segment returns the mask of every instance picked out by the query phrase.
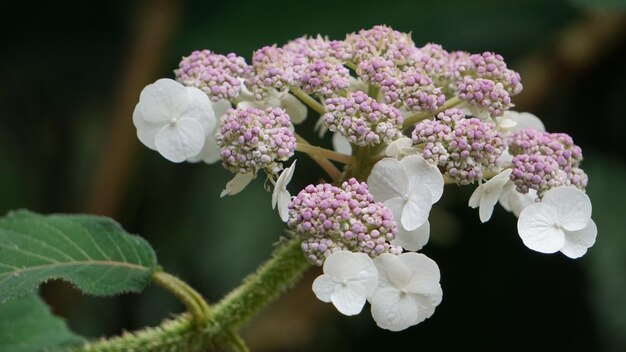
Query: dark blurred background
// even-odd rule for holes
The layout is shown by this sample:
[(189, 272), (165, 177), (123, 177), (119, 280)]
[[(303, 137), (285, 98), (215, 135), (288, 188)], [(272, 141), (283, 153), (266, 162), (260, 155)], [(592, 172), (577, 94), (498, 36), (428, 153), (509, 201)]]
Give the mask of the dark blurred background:
[[(130, 118), (142, 87), (162, 77), (170, 77), (181, 56), (204, 47), (223, 54), (233, 51), (249, 59), (254, 49), (307, 34), (323, 34), (340, 40), (346, 33), (385, 23), (398, 30), (410, 32), (418, 46), (435, 41), (449, 50), (494, 51), (503, 54), (509, 66), (521, 72), (525, 92), (513, 99), (519, 111), (530, 111), (543, 119), (549, 131), (568, 132), (583, 149), (586, 158), (582, 165), (590, 177), (588, 191), (594, 206), (593, 217), (600, 229), (597, 242), (581, 260), (571, 260), (560, 254), (544, 255), (528, 250), (516, 234), (516, 217), (498, 208), (489, 224), (481, 225), (476, 211), (466, 207), (471, 188), (447, 187), (445, 197), (433, 210), (431, 242), (423, 251), (440, 265), (444, 299), (432, 318), (399, 334), (377, 329), (367, 309), (357, 317), (345, 317), (315, 299), (309, 284), (320, 273), (313, 269), (299, 286), (271, 306), (244, 331), (252, 351), (370, 350), (404, 348), (424, 350), (595, 351), (626, 351), (626, 143), (626, 4), (621, 1), (562, 0), (554, 1), (350, 1), (170, 1), (2, 1), (0, 8), (0, 213), (21, 207), (40, 212), (87, 212), (112, 216), (132, 232), (141, 234), (152, 243), (164, 268), (191, 283), (211, 301), (217, 301), (268, 256), (284, 229), (260, 180), (239, 195), (221, 199), (218, 194), (231, 175), (219, 165), (173, 164), (139, 144)], [(87, 298), (63, 283), (55, 282), (43, 286), (44, 297), (75, 331), (94, 338), (154, 324), (183, 308), (170, 296), (154, 286), (142, 294), (111, 298)], [(290, 186), (292, 193), (324, 176), (306, 156), (299, 156), (296, 179)], [(310, 131), (315, 119), (309, 118), (302, 133), (316, 143), (330, 145), (328, 140), (318, 140)]]

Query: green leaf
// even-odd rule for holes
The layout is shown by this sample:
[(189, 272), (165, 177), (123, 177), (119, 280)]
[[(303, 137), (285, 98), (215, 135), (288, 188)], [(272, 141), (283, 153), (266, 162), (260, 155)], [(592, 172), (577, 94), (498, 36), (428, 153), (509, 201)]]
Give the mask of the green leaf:
[(16, 211), (0, 219), (0, 302), (30, 293), (41, 283), (51, 279), (63, 279), (72, 283), (85, 293), (96, 295), (110, 295), (126, 292), (140, 292), (150, 281), (151, 275), (156, 266), (156, 255), (148, 243), (140, 237), (126, 233), (118, 223), (108, 218), (84, 215), (51, 215), (45, 216), (26, 211)]
[(70, 331), (63, 320), (53, 315), (49, 308), (37, 294), (34, 294), (0, 305), (0, 351), (25, 352), (46, 351), (65, 348), (86, 342), (83, 338)]

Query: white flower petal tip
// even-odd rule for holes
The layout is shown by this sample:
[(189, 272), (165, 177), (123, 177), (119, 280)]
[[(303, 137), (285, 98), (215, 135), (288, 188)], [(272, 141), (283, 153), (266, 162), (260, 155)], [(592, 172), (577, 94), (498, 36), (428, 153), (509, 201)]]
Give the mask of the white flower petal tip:
[(332, 136), (332, 141), (333, 149), (337, 152), (348, 155), (352, 155), (352, 147), (350, 143), (347, 138), (344, 137), (344, 136), (337, 132), (335, 132)]
[(375, 200), (383, 202), (393, 212), (395, 221), (407, 231), (414, 231), (427, 221), (430, 210), (433, 204), (440, 199), (443, 192), (444, 180), (439, 170), (434, 166), (427, 163), (421, 156), (412, 155), (404, 158), (400, 161), (393, 158), (385, 158), (375, 164), (368, 179), (368, 186)]
[(500, 205), (506, 210), (510, 212), (513, 212), (516, 217), (518, 217), (523, 209), (532, 204), (534, 204), (537, 198), (537, 193), (534, 189), (530, 189), (528, 193), (524, 194), (517, 191), (514, 183), (509, 180), (505, 185), (500, 196), (499, 201)]
[(137, 135), (141, 142), (149, 148), (157, 151), (167, 159), (173, 162), (180, 162), (196, 157), (202, 153), (208, 135), (214, 132), (216, 125), (216, 119), (210, 99), (199, 89), (192, 87), (186, 87), (171, 79), (160, 79), (144, 88), (140, 95), (140, 100), (133, 113), (133, 122), (137, 130)]
[(403, 228), (403, 226), (398, 226), (398, 233), (395, 239), (391, 241), (391, 245), (399, 246), (408, 251), (418, 251), (422, 249), (424, 245), (426, 245), (429, 239), (430, 229), (430, 224), (428, 220), (426, 222), (414, 230), (412, 231), (408, 231)]
[(486, 222), (491, 218), (495, 204), (498, 202), (505, 186), (509, 181), (509, 179), (512, 169), (506, 169), (486, 182), (479, 185), (472, 194), (468, 202), (469, 207), (474, 208), (479, 207), (479, 216), (482, 223)]
[(256, 176), (254, 173), (251, 172), (247, 173), (238, 173), (226, 184), (225, 189), (221, 192), (220, 197), (223, 197), (227, 195), (235, 195), (242, 191)]
[(291, 200), (291, 196), (288, 190), (287, 191), (287, 186), (291, 180), (295, 171), (296, 161), (295, 159), (291, 166), (282, 171), (276, 182), (272, 195), (272, 209), (275, 209), (277, 205), (280, 218), (283, 222), (287, 222), (288, 218), (288, 206)]
[(379, 285), (373, 295), (368, 298), (371, 305), (371, 313), (378, 326), (391, 331), (400, 331), (417, 324), (432, 316), (436, 307), (441, 303), (443, 294), (440, 284), (440, 274), (438, 266), (434, 261), (422, 254), (410, 252), (397, 255), (385, 253), (373, 259), (379, 274)]
[(406, 156), (416, 154), (417, 150), (413, 146), (413, 141), (407, 137), (402, 137), (388, 145), (385, 151), (385, 155), (392, 158), (401, 159)]
[(553, 188), (545, 194), (541, 203), (535, 203), (528, 206), (520, 213), (517, 227), (520, 236), (524, 244), (531, 249), (543, 253), (554, 253), (558, 251), (571, 258), (581, 257), (595, 242), (597, 234), (597, 228), (591, 217), (591, 203), (588, 197), (583, 191), (571, 186)]
[(530, 113), (526, 112), (519, 112), (511, 110), (504, 111), (504, 113), (500, 120), (500, 121), (509, 120), (515, 123), (515, 125), (508, 127), (508, 131), (514, 131), (527, 129), (532, 128), (541, 131), (545, 131), (545, 127), (542, 121), (536, 116)]
[(355, 253), (347, 251), (338, 251), (327, 257), (323, 266), (323, 270), (324, 274), (315, 279), (312, 286), (313, 291), (318, 298), (324, 302), (331, 302), (337, 309), (341, 313), (348, 316), (355, 315), (360, 313), (366, 301), (367, 297), (374, 293), (378, 285), (378, 273), (375, 265), (371, 258), (363, 253)]

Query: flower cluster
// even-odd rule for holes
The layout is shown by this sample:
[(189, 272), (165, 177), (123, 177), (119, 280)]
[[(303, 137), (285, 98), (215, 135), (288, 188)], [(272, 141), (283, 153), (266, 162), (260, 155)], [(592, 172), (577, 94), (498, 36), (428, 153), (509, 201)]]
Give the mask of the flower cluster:
[(282, 162), (288, 160), (294, 153), (296, 143), (289, 117), (284, 110), (277, 108), (268, 108), (264, 110), (253, 108), (240, 109), (230, 109), (221, 117), (217, 137), (217, 143), (220, 148), (220, 153), (225, 167), (234, 173), (255, 173), (259, 170), (265, 170), (267, 174), (276, 175), (282, 168)]
[(381, 203), (374, 202), (374, 198), (369, 191), (366, 183), (361, 183), (353, 178), (341, 184), (341, 188), (328, 184), (310, 185), (304, 188), (293, 200), (289, 206), (289, 217), (288, 226), (306, 239), (302, 243), (303, 252), (310, 262), (320, 266), (331, 253), (342, 250), (348, 250), (367, 254), (371, 257), (375, 257), (382, 253), (400, 253), (402, 249), (389, 244), (396, 237), (397, 227), (391, 211)]
[(399, 110), (383, 103), (380, 103), (363, 92), (358, 91), (345, 98), (330, 98), (325, 101), (328, 112), (323, 117), (330, 130), (334, 132), (338, 131), (347, 138), (349, 142), (360, 146), (375, 145), (383, 142), (387, 144), (400, 137), (403, 117)]
[(582, 160), (582, 153), (581, 148), (573, 143), (573, 139), (569, 135), (562, 133), (549, 133), (536, 130), (531, 128), (513, 132), (508, 136), (509, 151), (513, 156), (512, 160), (513, 168), (511, 179), (515, 184), (519, 192), (526, 193), (531, 189), (535, 189), (540, 197), (549, 190), (556, 187), (572, 185), (584, 191), (588, 180), (587, 176), (579, 166)]
[[(591, 202), (584, 192), (588, 179), (581, 167), (582, 151), (567, 134), (546, 132), (542, 122), (533, 115), (510, 111), (513, 97), (522, 91), (520, 75), (508, 67), (502, 56), (492, 52), (474, 54), (462, 51), (448, 51), (434, 42), (417, 47), (409, 35), (382, 25), (348, 34), (343, 40), (332, 40), (320, 35), (299, 37), (282, 45), (270, 44), (253, 52), (250, 64), (236, 54), (221, 55), (208, 50), (195, 51), (183, 58), (175, 72), (177, 81), (162, 79), (145, 88), (133, 116), (139, 140), (171, 161), (222, 161), (222, 166), (236, 174), (221, 194), (236, 195), (263, 170), (267, 175), (266, 185), (273, 185), (271, 205), (300, 241), (304, 255), (313, 265), (323, 266), (324, 274), (316, 279), (312, 289), (320, 300), (332, 303), (344, 315), (358, 314), (369, 301), (373, 318), (380, 327), (395, 331), (412, 326), (431, 316), (442, 297), (437, 264), (419, 252), (428, 242), (430, 235), (429, 211), (443, 195), (444, 183), (463, 185), (479, 183), (467, 204), (478, 211), (481, 222), (489, 221), (497, 204), (518, 216), (518, 233), (527, 247), (543, 253), (561, 252), (571, 258), (581, 257), (594, 242), (597, 230), (591, 216)], [(287, 187), (295, 172), (295, 160), (288, 169), (282, 167), (298, 151), (310, 155), (328, 174), (333, 182), (307, 186), (293, 198)], [(330, 129), (335, 151), (310, 144), (294, 131), (294, 125), (305, 120), (310, 110), (320, 114), (317, 126), (321, 134)], [(334, 162), (346, 164), (342, 172)]]
[(412, 135), (413, 142), (422, 148), (421, 155), (432, 164), (440, 166), (444, 171), (444, 175), (454, 182), (460, 184), (469, 184), (481, 179), (486, 171), (495, 172), (498, 168), (497, 161), (505, 146), (501, 133), (496, 129), (496, 125), (491, 122), (484, 122), (477, 118), (467, 118), (461, 110), (455, 108), (447, 110), (439, 114), (436, 119), (422, 121), (416, 125)]

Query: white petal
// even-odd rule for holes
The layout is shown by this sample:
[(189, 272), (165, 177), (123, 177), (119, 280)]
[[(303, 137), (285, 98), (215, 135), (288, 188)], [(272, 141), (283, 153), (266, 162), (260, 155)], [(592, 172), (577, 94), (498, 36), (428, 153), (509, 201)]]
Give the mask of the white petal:
[(510, 201), (510, 205), (515, 216), (519, 217), (520, 213), (528, 206), (535, 203), (535, 201), (537, 198), (537, 194), (536, 190), (530, 189), (528, 193), (524, 194), (518, 192), (514, 188)]
[(319, 275), (314, 281), (312, 285), (312, 289), (315, 294), (317, 298), (324, 302), (331, 302), (331, 296), (334, 291), (337, 284), (334, 280), (327, 275)]
[(180, 119), (174, 123), (168, 124), (159, 131), (155, 137), (155, 144), (157, 151), (167, 159), (173, 162), (181, 162), (190, 157), (195, 156), (200, 153), (204, 145), (206, 136), (203, 127), (198, 121), (191, 119)]
[(153, 150), (156, 150), (155, 141), (155, 136), (163, 126), (162, 124), (158, 123), (154, 123), (146, 121), (143, 117), (143, 111), (140, 106), (140, 104), (137, 104), (134, 110), (133, 115), (133, 122), (137, 130), (137, 135), (139, 139), (144, 145)]
[(288, 219), (288, 206), (291, 200), (291, 196), (287, 189), (287, 185), (288, 185), (292, 178), (294, 173), (297, 160), (295, 160), (291, 166), (282, 171), (274, 186), (274, 189), (272, 195), (272, 210), (278, 205), (279, 214), (282, 220), (286, 222)]
[(223, 99), (213, 102), (211, 102), (214, 113), (217, 122), (218, 120), (219, 122), (219, 118), (223, 115), (231, 108), (232, 108), (232, 105), (229, 100)]
[(535, 203), (525, 208), (521, 213), (519, 217), (517, 226), (519, 234), (525, 245), (531, 249), (543, 253), (553, 253), (558, 251), (565, 245), (565, 236), (562, 230), (558, 226), (558, 216), (557, 211), (552, 205), (541, 203)]
[(280, 104), (282, 108), (286, 111), (290, 118), (292, 124), (300, 124), (306, 119), (308, 111), (307, 107), (298, 99), (294, 96), (290, 94), (284, 94), (280, 99)]
[(479, 217), (482, 223), (486, 222), (491, 218), (495, 205), (498, 201), (500, 194), (499, 192), (492, 191), (490, 192), (485, 192), (482, 197), (480, 201)]
[[(330, 276), (336, 281), (340, 282), (344, 280), (350, 280), (362, 282), (378, 280), (378, 275), (374, 264), (371, 258), (363, 253), (355, 253), (348, 251), (340, 251), (332, 253), (329, 257), (326, 258), (323, 267), (324, 273)], [(370, 283), (364, 286), (370, 287)]]
[(398, 260), (406, 267), (409, 269), (409, 280), (404, 287), (405, 290), (410, 293), (420, 295), (441, 295), (441, 288), (439, 283), (440, 279), (440, 271), (436, 263), (425, 255), (420, 253), (409, 252), (398, 255)]
[(587, 251), (595, 242), (597, 234), (597, 228), (594, 221), (590, 220), (587, 226), (581, 230), (570, 232), (565, 230), (565, 244), (561, 251), (562, 253), (571, 258), (578, 258), (584, 255)]
[(205, 93), (199, 89), (194, 87), (185, 87), (188, 95), (188, 103), (184, 108), (183, 112), (178, 117), (178, 119), (193, 119), (200, 123), (207, 134), (212, 133), (215, 131), (217, 124), (216, 118), (210, 98)]
[(442, 174), (436, 166), (429, 164), (423, 157), (416, 155), (412, 155), (406, 157), (401, 160), (402, 165), (405, 167), (411, 186), (411, 188), (420, 185), (426, 185), (432, 194), (431, 200), (434, 205), (441, 197), (443, 193), (444, 181)]
[(428, 220), (424, 224), (412, 231), (405, 230), (402, 226), (398, 226), (398, 231), (397, 235), (395, 239), (391, 241), (391, 245), (400, 246), (406, 250), (411, 251), (418, 251), (428, 242), (430, 230), (430, 225)]
[(156, 82), (145, 87), (140, 94), (140, 100), (139, 104), (142, 110), (143, 117), (146, 121), (165, 124), (175, 117), (179, 117), (189, 104), (189, 96), (185, 86), (171, 79), (159, 79)]
[(238, 173), (226, 184), (225, 189), (221, 192), (220, 197), (223, 197), (227, 195), (234, 195), (242, 191), (256, 176), (251, 172), (249, 172), (244, 174)]
[(414, 188), (411, 192), (403, 208), (401, 222), (402, 226), (407, 230), (410, 231), (414, 230), (425, 223), (428, 219), (429, 212), (433, 204), (431, 200), (432, 195), (431, 190), (426, 186), (422, 185)]
[(512, 119), (503, 116), (497, 119), (497, 128), (505, 131), (513, 129), (517, 124), (517, 122)]
[(381, 328), (393, 331), (400, 331), (418, 323), (418, 307), (410, 296), (392, 288), (381, 288), (376, 291), (370, 300), (372, 317)]
[(468, 201), (468, 206), (474, 209), (478, 207), (479, 207), (481, 199), (483, 196), (485, 189), (481, 183), (474, 191), (470, 197)]
[(536, 129), (540, 131), (545, 131), (545, 127), (541, 120), (533, 114), (526, 112), (519, 112), (511, 110), (506, 110), (503, 115), (503, 118), (511, 119), (517, 123), (512, 130), (522, 130), (532, 128)]
[(583, 229), (588, 223), (591, 218), (592, 208), (591, 202), (589, 198), (584, 192), (577, 188), (570, 186), (565, 187), (560, 187), (552, 189), (544, 195), (542, 202), (554, 206), (558, 213), (559, 220), (564, 229), (568, 231), (575, 231)]
[(383, 201), (396, 197), (405, 197), (407, 194), (409, 183), (406, 171), (401, 162), (391, 158), (386, 158), (377, 162), (374, 166), (367, 181), (368, 187), (370, 192), (374, 197), (376, 201)]
[(391, 143), (387, 147), (385, 151), (385, 155), (391, 157), (398, 159), (401, 159), (402, 157), (415, 151), (413, 147), (413, 141), (409, 137), (404, 137), (396, 140)]
[(335, 287), (335, 291), (331, 295), (331, 300), (333, 304), (337, 309), (341, 313), (345, 315), (350, 316), (355, 315), (360, 313), (366, 301), (366, 297), (362, 294), (353, 290), (349, 287), (345, 287), (340, 284)]
[(332, 138), (333, 149), (337, 152), (344, 154), (351, 155), (352, 153), (352, 148), (350, 143), (347, 138), (346, 138), (342, 135), (340, 133), (336, 132), (337, 133), (333, 133)]
[(405, 287), (410, 281), (411, 270), (406, 266), (404, 262), (400, 260), (398, 255), (388, 253), (384, 253), (374, 258), (374, 263), (378, 272), (379, 287), (393, 287), (400, 290), (404, 289)]
[(384, 205), (392, 211), (393, 217), (396, 222), (398, 226), (401, 226), (401, 222), (402, 214), (406, 202), (403, 198), (399, 197), (395, 197), (384, 201)]
[(278, 200), (277, 202), (279, 215), (281, 219), (283, 222), (287, 222), (289, 218), (289, 205), (291, 201), (291, 196), (289, 192), (287, 191), (282, 191), (278, 196)]
[(197, 155), (193, 157), (187, 159), (188, 162), (197, 162), (202, 161), (208, 164), (212, 164), (220, 160), (221, 160), (220, 150), (217, 144), (216, 138), (214, 133), (207, 135), (202, 151)]
[(245, 101), (241, 101), (237, 104), (237, 108), (245, 109), (248, 108), (254, 108), (263, 109), (266, 107), (262, 102), (254, 100), (247, 100)]

